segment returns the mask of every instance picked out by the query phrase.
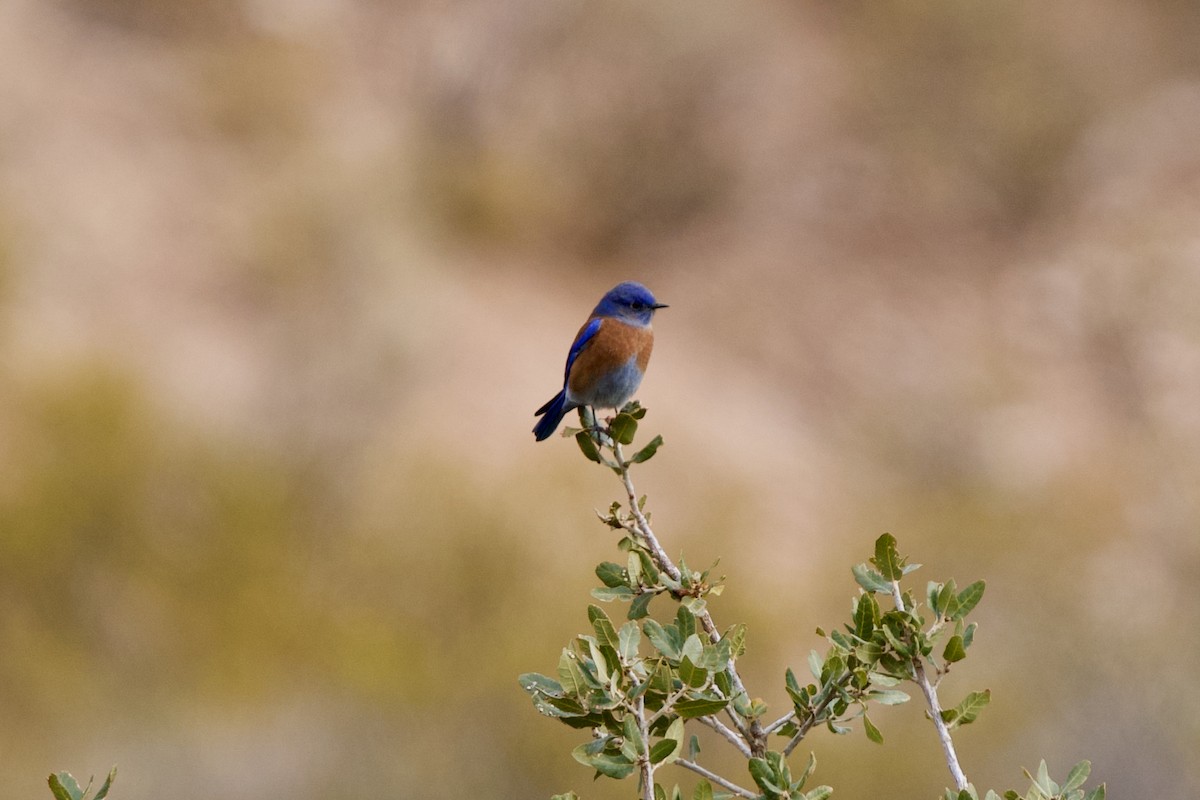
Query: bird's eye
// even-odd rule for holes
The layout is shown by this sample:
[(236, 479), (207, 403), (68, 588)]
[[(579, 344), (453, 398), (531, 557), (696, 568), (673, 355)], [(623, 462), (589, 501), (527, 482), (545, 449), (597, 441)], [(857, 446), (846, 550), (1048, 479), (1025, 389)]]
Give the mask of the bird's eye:
[(646, 309), (646, 304), (636, 301), (631, 304), (631, 306), (633, 309), (638, 311)]

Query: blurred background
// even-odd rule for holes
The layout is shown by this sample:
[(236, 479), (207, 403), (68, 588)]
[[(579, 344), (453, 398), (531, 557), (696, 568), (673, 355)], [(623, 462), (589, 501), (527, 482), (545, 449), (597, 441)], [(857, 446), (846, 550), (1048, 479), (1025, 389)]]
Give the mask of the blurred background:
[[(667, 549), (699, 567), (719, 557), (730, 587), (712, 608), (719, 624), (750, 623), (746, 681), (782, 714), (784, 668), (803, 674), (816, 627), (845, 619), (855, 587), (849, 570), (886, 530), (924, 567), (915, 579), (988, 580), (973, 656), (943, 684), (947, 701), (990, 686), (994, 703), (957, 737), (967, 775), (979, 786), (1010, 788), (1044, 755), (1057, 776), (1085, 757), (1116, 798), (1200, 795), (1200, 591), (1200, 6), (1186, 0), (1073, 0), (1028, 4), (959, 1), (736, 4), (328, 0), (3, 0), (0, 9), (0, 766), (9, 797), (44, 797), (50, 770), (102, 774), (118, 763), (117, 798), (539, 798), (574, 787), (587, 798), (632, 797), (633, 783), (595, 783), (568, 751), (585, 737), (535, 713), (515, 676), (554, 670), (561, 646), (584, 627), (594, 564), (614, 556), (613, 537), (592, 515), (621, 495), (619, 485), (560, 438), (534, 445), (532, 412), (559, 388), (567, 343), (601, 294), (621, 279), (641, 279), (667, 304), (642, 399), (666, 445), (637, 475)], [(817, 732), (818, 778), (844, 797), (932, 797), (951, 781), (922, 710), (915, 703), (877, 713), (886, 744)]]

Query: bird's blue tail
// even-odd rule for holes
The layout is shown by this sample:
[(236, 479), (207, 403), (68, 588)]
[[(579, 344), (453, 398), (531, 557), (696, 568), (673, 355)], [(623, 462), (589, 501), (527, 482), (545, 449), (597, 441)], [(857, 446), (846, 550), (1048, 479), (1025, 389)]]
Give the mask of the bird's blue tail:
[(542, 416), (533, 429), (537, 442), (547, 439), (555, 432), (566, 413), (575, 406), (568, 404), (564, 389), (535, 412), (535, 416)]

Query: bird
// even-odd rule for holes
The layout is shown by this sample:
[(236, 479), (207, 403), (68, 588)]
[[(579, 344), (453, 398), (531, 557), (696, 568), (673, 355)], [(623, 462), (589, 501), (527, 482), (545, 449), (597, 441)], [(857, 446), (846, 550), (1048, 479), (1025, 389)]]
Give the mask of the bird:
[(535, 412), (540, 419), (532, 430), (537, 441), (545, 440), (555, 432), (566, 413), (581, 406), (620, 409), (633, 397), (641, 382), (653, 348), (652, 320), (656, 311), (669, 306), (658, 302), (649, 289), (637, 282), (627, 281), (615, 286), (603, 296), (575, 337), (567, 356), (563, 388)]

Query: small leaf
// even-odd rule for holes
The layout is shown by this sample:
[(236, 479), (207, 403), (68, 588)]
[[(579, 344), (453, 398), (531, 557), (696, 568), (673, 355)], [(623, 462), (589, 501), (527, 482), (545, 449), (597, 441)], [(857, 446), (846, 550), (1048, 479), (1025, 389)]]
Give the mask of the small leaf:
[(635, 597), (627, 613), (628, 620), (637, 620), (645, 618), (648, 614), (648, 607), (655, 594), (654, 592), (648, 591)]
[(809, 757), (805, 767), (801, 773), (799, 778), (794, 782), (794, 787), (801, 790), (814, 770), (816, 765), (815, 753), (810, 751)]
[(57, 800), (81, 800), (82, 793), (75, 778), (69, 772), (61, 772), (51, 774), (48, 779), (49, 787)]
[(805, 800), (826, 800), (833, 794), (833, 789), (827, 785), (822, 785), (804, 795)]
[(598, 643), (617, 649), (619, 644), (616, 631), (610, 619), (602, 609), (594, 605), (588, 605), (588, 616), (596, 635)]
[(902, 577), (904, 564), (897, 551), (895, 537), (889, 533), (885, 533), (876, 540), (875, 547), (875, 555), (872, 562), (879, 571), (880, 575), (887, 581), (895, 581)]
[(630, 621), (624, 624), (619, 632), (619, 653), (623, 662), (627, 664), (631, 663), (637, 659), (641, 633), (636, 622)]
[(1039, 789), (1049, 796), (1055, 794), (1055, 788), (1050, 778), (1046, 761), (1042, 759), (1039, 765), (1037, 776), (1035, 781)]
[(117, 772), (116, 765), (110, 771), (104, 782), (92, 800), (105, 800), (115, 779)]
[(551, 797), (550, 800), (579, 800), (579, 796), (573, 791), (568, 791), (567, 793), (557, 794)]
[(696, 785), (693, 794), (693, 800), (714, 800), (714, 794), (711, 784), (705, 779), (701, 779)]
[(678, 630), (673, 626), (666, 628), (654, 619), (647, 619), (643, 624), (643, 631), (656, 649), (668, 658), (676, 662), (681, 658), (680, 644), (671, 633)]
[(684, 721), (681, 717), (677, 717), (668, 727), (664, 735), (664, 740), (672, 741), (676, 746), (666, 758), (666, 763), (671, 763), (677, 760), (682, 753), (683, 749)]
[(822, 672), (823, 661), (819, 653), (815, 650), (811, 650), (808, 659), (808, 665), (812, 674), (815, 679), (820, 680)]
[(1082, 787), (1090, 774), (1091, 769), (1091, 765), (1090, 761), (1084, 760), (1076, 764), (1069, 773), (1066, 780), (1062, 786), (1060, 791), (1065, 792)]
[(591, 433), (587, 431), (580, 431), (575, 435), (575, 439), (582, 453), (587, 459), (596, 463), (601, 463), (601, 455)]
[(976, 606), (983, 596), (985, 587), (985, 582), (981, 580), (973, 583), (962, 590), (957, 596), (957, 609), (953, 612), (952, 619), (961, 620)]
[(627, 586), (627, 579), (623, 568), (618, 564), (611, 562), (603, 562), (596, 567), (595, 572), (597, 576), (606, 587), (613, 588)]
[(859, 564), (852, 567), (852, 572), (857, 583), (865, 590), (869, 592), (885, 593), (886, 594), (891, 592), (891, 585), (882, 575), (869, 567), (865, 564)]
[(963, 636), (955, 635), (950, 638), (943, 652), (943, 657), (948, 663), (952, 663), (960, 661), (966, 657)]
[(678, 701), (675, 705), (675, 711), (682, 717), (686, 719), (716, 714), (725, 708), (729, 701), (725, 699), (715, 698), (686, 698)]
[(595, 753), (589, 752), (589, 743), (575, 747), (571, 754), (576, 760), (585, 765), (594, 768), (598, 773), (617, 779), (623, 779), (635, 770), (635, 765), (622, 755), (602, 752)]
[(942, 712), (943, 719), (952, 728), (968, 724), (974, 721), (982, 710), (990, 701), (990, 689), (979, 692), (972, 692), (957, 706), (951, 710)]
[(631, 414), (622, 413), (617, 415), (610, 425), (609, 430), (610, 435), (619, 443), (623, 445), (628, 445), (632, 443), (635, 437), (638, 426), (638, 423)]
[(652, 764), (658, 764), (662, 762), (674, 753), (680, 744), (672, 739), (664, 739), (657, 742), (651, 747), (649, 755)]
[(679, 671), (680, 678), (685, 684), (694, 688), (702, 687), (708, 680), (709, 673), (707, 669), (694, 665), (690, 658), (685, 655), (680, 662)]
[(594, 588), (589, 592), (593, 598), (603, 602), (610, 602), (618, 600), (626, 601), (634, 598), (634, 592), (628, 586), (619, 586), (615, 587), (600, 587)]
[(864, 728), (866, 735), (869, 740), (878, 744), (883, 744), (883, 738), (882, 734), (876, 726), (871, 721), (864, 713), (863, 718)]
[(1105, 800), (1106, 792), (1106, 784), (1102, 784), (1087, 794), (1085, 800)]
[(788, 790), (778, 784), (776, 772), (765, 758), (754, 757), (749, 760), (749, 771), (756, 784), (769, 797), (786, 797)]
[(697, 735), (693, 734), (690, 738), (688, 745), (688, 759), (694, 761), (701, 751), (701, 747), (699, 739)]
[(646, 461), (655, 455), (657, 449), (663, 445), (663, 439), (661, 435), (656, 435), (647, 445), (635, 453), (629, 460), (630, 463), (641, 463)]
[(899, 690), (874, 690), (867, 695), (867, 698), (882, 705), (897, 705), (910, 701), (910, 696), (906, 693)]

